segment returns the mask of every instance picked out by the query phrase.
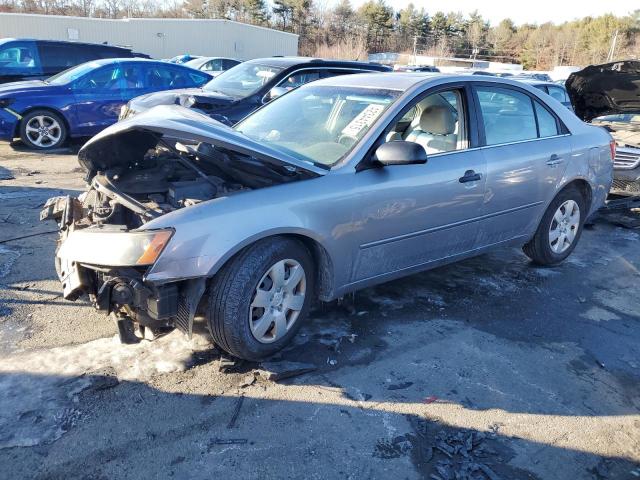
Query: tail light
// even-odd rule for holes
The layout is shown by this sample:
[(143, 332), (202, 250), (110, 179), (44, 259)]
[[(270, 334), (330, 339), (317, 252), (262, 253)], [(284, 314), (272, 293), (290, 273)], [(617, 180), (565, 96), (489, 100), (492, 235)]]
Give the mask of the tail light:
[(610, 142), (610, 146), (611, 160), (614, 161), (616, 154), (616, 144), (615, 140), (611, 140)]

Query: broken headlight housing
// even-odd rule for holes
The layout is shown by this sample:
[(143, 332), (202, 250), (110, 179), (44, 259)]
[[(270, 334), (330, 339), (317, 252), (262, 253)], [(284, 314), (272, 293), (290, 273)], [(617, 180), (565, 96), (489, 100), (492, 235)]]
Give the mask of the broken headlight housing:
[(96, 265), (117, 267), (124, 266), (149, 266), (155, 262), (168, 243), (174, 232), (172, 229), (127, 232), (123, 231), (105, 231), (101, 229), (89, 229), (77, 230), (70, 233), (60, 247), (58, 257), (76, 262)]

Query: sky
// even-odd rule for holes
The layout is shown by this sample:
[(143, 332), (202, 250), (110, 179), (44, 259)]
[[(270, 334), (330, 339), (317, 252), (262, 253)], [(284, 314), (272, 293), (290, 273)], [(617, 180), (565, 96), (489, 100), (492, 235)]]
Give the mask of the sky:
[[(607, 13), (612, 13), (619, 16), (627, 15), (636, 9), (640, 9), (640, 0), (612, 0), (608, 1), (598, 0), (501, 0), (482, 0), (386, 0), (387, 4), (398, 10), (406, 6), (410, 1), (418, 8), (424, 8), (431, 15), (438, 11), (459, 11), (466, 14), (476, 10), (493, 25), (498, 24), (503, 18), (510, 18), (518, 25), (525, 23), (544, 23), (549, 21), (558, 23), (588, 16), (597, 16)], [(365, 0), (351, 0), (353, 6), (358, 7), (367, 1)], [(328, 4), (336, 4), (339, 0), (328, 0)]]

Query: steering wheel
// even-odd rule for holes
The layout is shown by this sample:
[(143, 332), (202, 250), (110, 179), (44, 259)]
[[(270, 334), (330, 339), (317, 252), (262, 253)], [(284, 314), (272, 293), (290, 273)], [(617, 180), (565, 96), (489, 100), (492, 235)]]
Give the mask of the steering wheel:
[(88, 83), (91, 88), (97, 88), (98, 86), (96, 82), (94, 81), (96, 80), (90, 79)]
[(338, 138), (338, 143), (346, 147), (350, 147), (355, 144), (358, 140), (358, 138), (352, 135), (346, 134), (341, 134)]

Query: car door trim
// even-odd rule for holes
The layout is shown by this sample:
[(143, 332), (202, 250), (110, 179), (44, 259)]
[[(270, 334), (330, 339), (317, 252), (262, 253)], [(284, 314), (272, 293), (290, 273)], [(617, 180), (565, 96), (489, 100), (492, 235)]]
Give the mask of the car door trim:
[(509, 209), (480, 216), (427, 229), (417, 231), (405, 234), (370, 242), (360, 245), (360, 250), (362, 250), (402, 240), (408, 239), (427, 234), (449, 229), (484, 220), (502, 215), (507, 214), (541, 205), (543, 201), (539, 201)]

